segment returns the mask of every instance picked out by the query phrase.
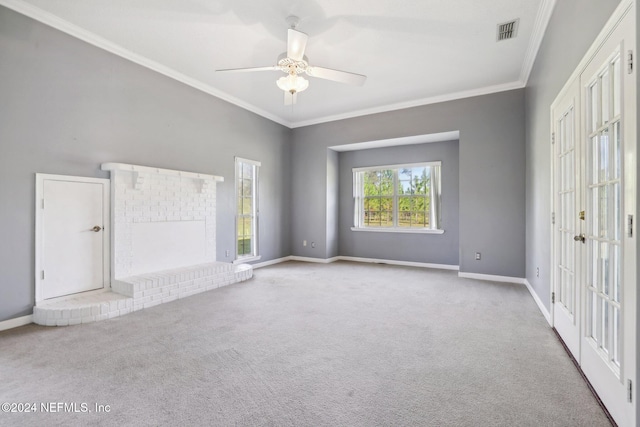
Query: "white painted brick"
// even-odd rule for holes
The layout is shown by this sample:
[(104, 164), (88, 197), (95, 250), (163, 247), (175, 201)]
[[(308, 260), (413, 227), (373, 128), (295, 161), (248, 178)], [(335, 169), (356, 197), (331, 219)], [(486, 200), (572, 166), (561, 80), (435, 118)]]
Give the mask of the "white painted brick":
[(70, 315), (70, 317), (74, 319), (77, 318), (79, 319), (81, 316), (81, 310), (79, 309), (72, 309)]
[(69, 324), (69, 320), (68, 318), (65, 318), (61, 319), (57, 319), (56, 322), (56, 326), (67, 326)]
[(143, 306), (144, 308), (148, 308), (161, 304), (161, 300), (156, 300), (158, 301), (152, 301), (144, 303)]
[(84, 323), (88, 323), (95, 322), (95, 316), (86, 316), (81, 318), (81, 321), (84, 325)]
[(118, 300), (117, 308), (120, 310), (126, 307), (126, 300), (122, 299), (123, 300)]
[[(63, 320), (67, 320), (72, 317), (71, 316), (70, 309), (62, 309), (61, 312), (61, 316)], [(59, 318), (58, 320), (60, 320)]]
[(109, 312), (109, 304), (104, 303), (100, 305), (100, 316), (105, 315)]
[(77, 317), (79, 318), (73, 318), (69, 319), (68, 324), (69, 325), (77, 325), (81, 323), (81, 318)]
[(117, 310), (118, 310), (118, 301), (116, 300), (109, 302), (109, 312), (113, 312)]
[(108, 319), (108, 314), (102, 314), (95, 316), (95, 321), (100, 321)]
[(98, 306), (92, 306), (91, 309), (91, 314), (92, 316), (96, 316), (96, 315), (100, 314), (100, 307)]
[(152, 288), (154, 289), (149, 289), (143, 292), (143, 296), (145, 297), (154, 295), (162, 293), (162, 289), (160, 288)]

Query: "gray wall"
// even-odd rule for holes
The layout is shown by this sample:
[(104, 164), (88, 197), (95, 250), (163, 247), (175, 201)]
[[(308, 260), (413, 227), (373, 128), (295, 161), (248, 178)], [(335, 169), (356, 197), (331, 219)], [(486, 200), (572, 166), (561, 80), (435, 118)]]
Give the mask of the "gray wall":
[[(505, 92), (337, 121), (294, 129), (292, 150), (293, 188), (292, 250), (294, 255), (325, 258), (332, 253), (327, 244), (330, 236), (326, 226), (332, 214), (327, 207), (327, 148), (335, 145), (460, 130), (459, 151), (459, 231), (460, 271), (516, 277), (525, 277), (525, 194), (524, 99), (524, 89)], [(325, 243), (314, 248), (301, 246), (304, 239)], [(474, 261), (474, 254), (477, 250), (483, 253), (482, 261)]]
[[(394, 147), (390, 147), (340, 153), (339, 234), (339, 255), (358, 257), (453, 265), (458, 265), (459, 259), (459, 145), (457, 141), (450, 141)], [(371, 166), (421, 162), (442, 161), (442, 206), (441, 204), (443, 234), (402, 234), (371, 232), (355, 232), (350, 229), (354, 225), (353, 168)]]
[[(526, 226), (526, 277), (546, 307), (550, 308), (550, 281), (551, 269), (550, 253), (551, 245), (550, 236), (551, 228), (550, 217), (551, 213), (550, 192), (550, 106), (618, 4), (620, 0), (602, 0), (586, 2), (582, 0), (563, 0), (557, 2), (550, 22), (537, 57), (525, 92), (526, 104), (526, 209), (527, 215)], [(536, 277), (536, 268), (540, 268), (540, 277)]]
[(225, 248), (234, 253), (234, 155), (261, 161), (260, 182), (260, 251), (264, 261), (290, 255), (290, 130), (286, 128), (64, 34), (0, 6), (0, 237), (0, 321), (30, 314), (34, 303), (34, 222), (35, 172), (108, 178), (108, 173), (99, 170), (102, 162), (120, 162), (199, 172), (224, 176), (226, 181), (218, 186), (218, 258), (225, 261)]

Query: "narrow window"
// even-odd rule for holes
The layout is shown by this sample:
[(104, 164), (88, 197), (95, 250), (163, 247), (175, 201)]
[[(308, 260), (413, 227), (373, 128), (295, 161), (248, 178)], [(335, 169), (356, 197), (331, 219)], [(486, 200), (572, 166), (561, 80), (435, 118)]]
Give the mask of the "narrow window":
[(355, 209), (354, 214), (354, 230), (409, 232), (442, 232), (440, 224), (440, 206), (441, 190), (440, 177), (441, 161), (415, 164), (354, 168), (353, 172)]
[(236, 224), (236, 259), (244, 261), (248, 261), (251, 258), (258, 258), (258, 243), (257, 239), (258, 223), (258, 171), (260, 166), (259, 162), (240, 158), (236, 158), (236, 197), (237, 201)]

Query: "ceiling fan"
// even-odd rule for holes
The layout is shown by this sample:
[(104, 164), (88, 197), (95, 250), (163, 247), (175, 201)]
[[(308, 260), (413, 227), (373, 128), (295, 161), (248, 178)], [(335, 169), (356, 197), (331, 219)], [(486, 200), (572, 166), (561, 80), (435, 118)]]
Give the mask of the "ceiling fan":
[(276, 82), (277, 86), (284, 91), (284, 105), (291, 105), (296, 103), (297, 93), (306, 90), (310, 82), (304, 78), (302, 74), (314, 77), (348, 84), (362, 86), (366, 80), (366, 76), (358, 74), (322, 67), (309, 65), (308, 58), (304, 55), (307, 42), (308, 35), (296, 29), (300, 19), (295, 16), (289, 16), (286, 21), (290, 26), (288, 34), (287, 52), (281, 54), (278, 58), (277, 65), (271, 66), (215, 70), (218, 72), (243, 72), (266, 71), (282, 71), (288, 76), (279, 78)]

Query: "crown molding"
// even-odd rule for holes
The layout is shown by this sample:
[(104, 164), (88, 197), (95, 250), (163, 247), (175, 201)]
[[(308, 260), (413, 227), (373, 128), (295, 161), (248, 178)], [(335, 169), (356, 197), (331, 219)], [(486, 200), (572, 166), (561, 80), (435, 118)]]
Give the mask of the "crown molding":
[(557, 0), (542, 0), (536, 18), (523, 63), (521, 71), (520, 80), (526, 85), (527, 84), (540, 48), (549, 23)]
[(280, 117), (265, 111), (202, 82), (187, 76), (171, 68), (124, 48), (123, 47), (41, 9), (21, 0), (0, 0), (0, 5), (4, 6), (15, 11), (99, 48), (166, 76), (201, 91), (214, 96), (265, 118), (290, 128), (292, 124), (288, 121)]
[(334, 115), (327, 116), (316, 119), (292, 122), (292, 128), (296, 128), (362, 116), (404, 109), (426, 105), (439, 103), (467, 98), (523, 88), (525, 85), (521, 80), (508, 83), (484, 87), (465, 91), (425, 98), (393, 104)]
[(520, 79), (512, 82), (441, 95), (359, 110), (307, 120), (291, 121), (266, 111), (198, 80), (187, 76), (171, 68), (136, 53), (39, 8), (28, 3), (23, 0), (0, 0), (0, 5), (4, 6), (15, 11), (90, 44), (201, 91), (211, 95), (291, 129), (334, 121), (422, 106), (512, 90), (524, 88), (530, 73), (556, 1), (557, 0), (543, 0), (537, 16), (533, 35), (527, 51)]

